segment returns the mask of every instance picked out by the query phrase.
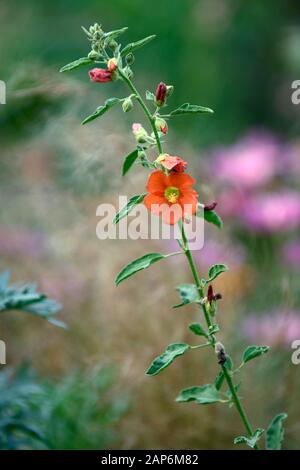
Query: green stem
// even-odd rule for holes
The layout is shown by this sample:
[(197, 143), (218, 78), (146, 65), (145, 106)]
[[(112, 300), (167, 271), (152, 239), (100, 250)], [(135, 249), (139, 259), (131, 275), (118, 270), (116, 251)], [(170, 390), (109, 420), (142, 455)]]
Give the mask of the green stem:
[[(241, 418), (247, 432), (249, 436), (253, 436), (253, 432), (245, 411), (237, 394), (231, 377), (226, 367), (222, 364), (222, 368), (226, 382), (232, 395), (232, 399)], [(179, 220), (179, 226), (181, 230), (185, 253), (191, 269), (195, 283), (199, 291), (201, 298), (205, 297), (204, 296), (204, 291), (200, 281), (197, 269), (193, 258), (190, 250), (188, 246), (188, 241), (185, 234), (183, 222)], [(212, 323), (209, 314), (206, 309), (205, 305), (203, 303), (202, 308), (208, 328), (212, 328)], [(212, 339), (211, 346), (214, 347), (216, 341), (214, 336), (212, 334)], [(257, 450), (260, 448), (256, 445), (254, 448)]]
[[(161, 155), (163, 151), (158, 132), (155, 125), (155, 120), (132, 81), (119, 69), (119, 73), (124, 82), (126, 83), (129, 88), (136, 96), (137, 101), (138, 101), (145, 113), (153, 130), (158, 151)], [(241, 418), (249, 437), (253, 435), (252, 429), (244, 409), (237, 394), (231, 377), (226, 367), (222, 366), (221, 366), (230, 391), (232, 395), (232, 399)], [(179, 225), (181, 232), (183, 244), (183, 250), (186, 256), (193, 275), (193, 277), (201, 298), (203, 299), (205, 296), (204, 288), (202, 286), (194, 260), (190, 250), (182, 221), (179, 221), (178, 225)], [(203, 312), (208, 328), (211, 329), (213, 325), (209, 314), (206, 309), (205, 305), (201, 304)], [(211, 335), (211, 341), (209, 344), (214, 348), (216, 341), (214, 335)], [(260, 448), (256, 445), (254, 448), (257, 450)], [(202, 347), (207, 345), (201, 345), (197, 347)], [(170, 255), (177, 254), (178, 253), (173, 253)]]
[(120, 75), (123, 80), (134, 94), (136, 95), (136, 98), (139, 103), (144, 111), (148, 119), (153, 131), (155, 138), (159, 154), (163, 153), (162, 145), (160, 141), (159, 135), (155, 125), (155, 120), (148, 108), (137, 89), (131, 80), (119, 69), (118, 70)]
[[(180, 230), (181, 230), (182, 238), (184, 246), (184, 250), (190, 266), (195, 282), (201, 298), (205, 297), (204, 296), (204, 292), (198, 273), (195, 263), (188, 245), (188, 241), (185, 234), (183, 222), (180, 220), (178, 223)], [(208, 326), (211, 329), (212, 325), (211, 319), (204, 305), (202, 305), (202, 309)]]

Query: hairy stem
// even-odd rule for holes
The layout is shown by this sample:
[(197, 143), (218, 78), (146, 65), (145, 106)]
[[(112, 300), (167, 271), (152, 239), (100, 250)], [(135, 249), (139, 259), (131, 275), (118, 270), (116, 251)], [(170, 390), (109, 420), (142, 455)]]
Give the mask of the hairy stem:
[[(132, 81), (119, 69), (119, 73), (124, 82), (126, 83), (129, 88), (135, 95), (137, 100), (146, 114), (153, 131), (155, 138), (158, 151), (161, 155), (163, 151), (161, 142), (155, 124), (155, 120), (153, 116)], [(221, 365), (227, 384), (232, 395), (232, 399), (245, 427), (246, 431), (249, 436), (253, 436), (253, 431), (244, 409), (238, 396), (230, 374), (225, 366)], [(205, 293), (201, 283), (195, 263), (192, 254), (190, 250), (182, 221), (179, 221), (178, 225), (179, 225), (181, 231), (183, 246), (183, 250), (186, 256), (196, 285), (201, 299), (205, 298)], [(211, 318), (204, 304), (201, 304), (202, 309), (209, 331), (213, 326)], [(211, 340), (209, 344), (214, 348), (216, 340), (214, 335), (210, 335)], [(256, 445), (254, 448), (257, 450), (260, 448)]]

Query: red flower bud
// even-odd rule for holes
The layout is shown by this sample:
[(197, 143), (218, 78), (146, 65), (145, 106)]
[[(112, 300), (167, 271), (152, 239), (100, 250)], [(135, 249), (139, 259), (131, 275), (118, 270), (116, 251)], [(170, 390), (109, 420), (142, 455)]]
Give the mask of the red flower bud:
[(213, 203), (204, 206), (204, 211), (213, 211), (217, 205), (217, 202), (213, 202)]
[(207, 293), (207, 300), (210, 305), (211, 305), (212, 302), (214, 298), (213, 289), (212, 285), (209, 285)]
[(157, 106), (161, 106), (165, 103), (167, 92), (167, 87), (165, 83), (161, 82), (160, 82), (156, 90), (155, 97)]
[(214, 293), (212, 285), (209, 285), (207, 293), (207, 300), (210, 305), (211, 305), (213, 301), (221, 300), (222, 299), (222, 295), (219, 293), (214, 294)]
[(103, 83), (112, 81), (112, 72), (108, 70), (99, 68), (95, 68), (89, 71), (89, 76), (92, 82)]

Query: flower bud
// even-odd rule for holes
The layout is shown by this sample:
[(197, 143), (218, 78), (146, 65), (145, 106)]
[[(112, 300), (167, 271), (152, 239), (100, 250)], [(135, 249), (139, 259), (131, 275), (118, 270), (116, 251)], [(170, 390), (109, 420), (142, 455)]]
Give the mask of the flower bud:
[(110, 72), (114, 72), (117, 68), (117, 60), (116, 58), (112, 58), (108, 60), (107, 67)]
[(204, 205), (204, 211), (213, 211), (217, 205), (217, 202), (213, 202), (213, 203), (206, 205)]
[(223, 345), (221, 342), (217, 342), (215, 345), (215, 352), (217, 356), (218, 360), (218, 362), (220, 365), (224, 365), (227, 359), (227, 357), (224, 346)]
[(88, 57), (89, 58), (93, 60), (95, 60), (99, 57), (99, 53), (97, 51), (93, 50), (89, 52)]
[(155, 120), (155, 123), (156, 129), (164, 134), (166, 134), (168, 130), (168, 128), (167, 124), (165, 120), (159, 117), (158, 116)]
[(122, 104), (122, 108), (125, 113), (130, 111), (133, 107), (133, 103), (131, 97), (127, 97), (123, 102)]
[(174, 91), (174, 86), (172, 85), (167, 85), (167, 87), (166, 96), (168, 97), (172, 95)]
[(118, 44), (114, 39), (110, 39), (109, 43), (108, 44), (108, 48), (109, 46), (111, 50), (114, 51), (117, 49), (118, 45)]
[(141, 144), (146, 143), (147, 143), (148, 139), (148, 135), (146, 130), (144, 129), (140, 123), (134, 123), (132, 126), (132, 131), (134, 135), (137, 142)]
[(91, 70), (90, 69), (89, 74), (90, 80), (97, 83), (103, 83), (112, 81), (112, 73), (108, 70), (99, 68), (95, 68)]
[(133, 64), (135, 59), (133, 54), (131, 53), (130, 53), (126, 55), (125, 60), (127, 65), (131, 65)]
[(166, 98), (167, 88), (166, 84), (162, 82), (161, 81), (157, 87), (155, 95), (155, 100), (158, 107), (162, 106), (165, 102)]

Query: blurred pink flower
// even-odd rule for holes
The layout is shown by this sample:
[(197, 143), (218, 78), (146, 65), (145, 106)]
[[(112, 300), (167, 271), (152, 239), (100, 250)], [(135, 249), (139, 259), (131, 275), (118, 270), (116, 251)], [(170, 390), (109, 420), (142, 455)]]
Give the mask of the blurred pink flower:
[(274, 346), (282, 345), (289, 346), (296, 339), (300, 339), (300, 312), (294, 311), (290, 311), (284, 312), (276, 311), (276, 312), (265, 314), (262, 316), (253, 315), (246, 318), (242, 325), (241, 331), (248, 339), (254, 343), (259, 343)]
[[(228, 240), (217, 241), (207, 238), (204, 242), (204, 246), (199, 249), (192, 249), (192, 253), (196, 263), (206, 268), (207, 268), (214, 264), (224, 263), (228, 265), (231, 270), (242, 265), (245, 259), (245, 252), (242, 246), (236, 243), (233, 246)], [(176, 240), (171, 239), (166, 242), (168, 251), (178, 251), (178, 246)], [(171, 262), (178, 263), (186, 262), (182, 257), (173, 257)]]
[(283, 248), (282, 252), (282, 256), (285, 262), (291, 266), (295, 268), (296, 268), (300, 269), (300, 239), (299, 239), (287, 243)]
[(244, 251), (242, 247), (236, 244), (232, 245), (225, 241), (218, 242), (211, 239), (205, 241), (202, 250), (194, 251), (193, 254), (196, 262), (204, 266), (204, 267), (208, 267), (214, 264), (224, 263), (230, 266), (231, 269), (238, 267), (243, 264), (245, 257)]
[(0, 253), (13, 256), (24, 256), (38, 258), (42, 256), (47, 253), (46, 242), (44, 236), (40, 233), (32, 231), (20, 230), (17, 226), (8, 228), (2, 227), (0, 231)]
[(251, 229), (255, 230), (268, 232), (285, 231), (291, 230), (297, 227), (300, 223), (300, 194), (290, 190), (282, 190), (276, 193), (266, 193), (250, 197), (246, 204), (245, 204), (241, 215), (245, 224)]
[(214, 174), (218, 179), (240, 187), (249, 188), (260, 186), (265, 184), (273, 178), (278, 169), (278, 159), (280, 148), (275, 138), (269, 134), (263, 133), (252, 133), (231, 146), (226, 148), (217, 149), (213, 152), (212, 159), (212, 166), (214, 170)]

